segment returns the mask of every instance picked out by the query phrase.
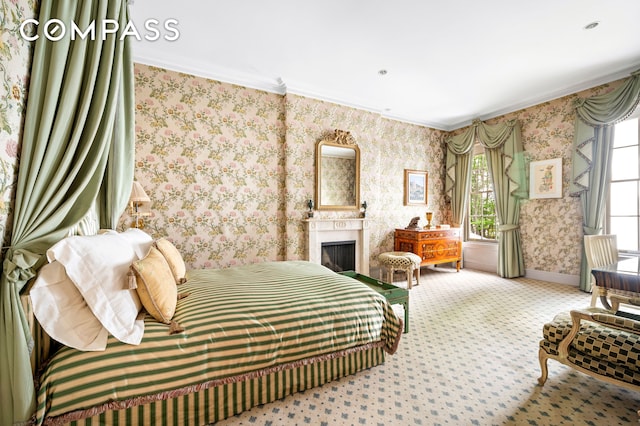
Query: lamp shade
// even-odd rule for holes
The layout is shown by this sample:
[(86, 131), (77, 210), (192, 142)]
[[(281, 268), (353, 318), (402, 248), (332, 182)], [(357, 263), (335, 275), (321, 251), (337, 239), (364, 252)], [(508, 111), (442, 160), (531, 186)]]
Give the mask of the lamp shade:
[(129, 201), (132, 203), (136, 203), (149, 202), (151, 201), (150, 197), (147, 195), (141, 184), (134, 180), (132, 187), (132, 189)]

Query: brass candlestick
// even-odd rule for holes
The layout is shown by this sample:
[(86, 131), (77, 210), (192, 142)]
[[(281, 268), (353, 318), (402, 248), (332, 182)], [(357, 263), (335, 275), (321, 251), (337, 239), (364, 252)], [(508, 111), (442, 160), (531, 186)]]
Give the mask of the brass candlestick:
[(427, 222), (427, 226), (425, 226), (425, 229), (431, 229), (431, 222), (433, 217), (433, 213), (431, 212), (426, 212), (426, 216), (425, 214), (428, 224)]

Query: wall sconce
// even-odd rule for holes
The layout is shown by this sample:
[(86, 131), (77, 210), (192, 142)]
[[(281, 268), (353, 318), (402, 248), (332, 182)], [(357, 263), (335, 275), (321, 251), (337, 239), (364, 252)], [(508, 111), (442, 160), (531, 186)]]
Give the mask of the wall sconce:
[(130, 207), (130, 213), (135, 219), (131, 226), (137, 228), (141, 228), (145, 225), (142, 219), (141, 221), (141, 217), (150, 216), (150, 211), (146, 211), (142, 209), (144, 203), (149, 203), (152, 201), (146, 193), (141, 184), (134, 180), (132, 187), (132, 189), (129, 201)]

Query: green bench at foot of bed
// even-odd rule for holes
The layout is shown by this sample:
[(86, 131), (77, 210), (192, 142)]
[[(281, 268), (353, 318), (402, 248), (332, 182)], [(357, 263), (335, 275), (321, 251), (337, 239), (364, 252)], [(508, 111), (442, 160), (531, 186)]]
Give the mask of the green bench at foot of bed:
[(358, 273), (354, 271), (341, 271), (340, 274), (353, 278), (365, 284), (385, 297), (389, 304), (399, 304), (403, 305), (404, 311), (404, 333), (409, 333), (409, 291), (406, 289), (398, 287), (393, 285)]

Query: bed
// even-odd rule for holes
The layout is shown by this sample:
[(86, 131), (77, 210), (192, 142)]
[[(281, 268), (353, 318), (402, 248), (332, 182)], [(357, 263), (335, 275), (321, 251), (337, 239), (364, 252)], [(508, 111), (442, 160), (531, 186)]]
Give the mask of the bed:
[[(145, 303), (140, 272), (129, 265), (117, 265), (115, 292), (138, 295), (143, 304), (124, 340), (121, 329), (106, 334), (95, 325), (86, 327), (88, 349), (61, 345), (36, 368), (37, 409), (34, 418), (35, 424), (209, 424), (261, 405), (380, 364), (397, 349), (404, 324), (381, 295), (355, 279), (334, 272), (320, 265), (304, 261), (282, 261), (261, 263), (225, 269), (190, 270), (178, 278), (168, 256), (164, 257), (170, 267), (175, 308), (169, 318), (157, 317)], [(112, 232), (105, 236), (72, 237), (65, 242), (84, 237), (84, 242), (73, 256), (82, 256), (81, 267), (104, 259), (104, 251), (93, 258), (82, 250), (99, 246), (100, 238), (117, 240), (117, 244), (129, 245), (131, 241), (122, 241), (123, 233)], [(133, 255), (132, 264), (150, 257), (156, 246), (147, 235), (132, 232), (144, 240), (131, 243), (135, 247), (125, 255), (117, 255), (116, 264)], [(65, 277), (73, 276), (74, 265), (56, 251), (47, 254), (51, 263), (65, 262)], [(79, 289), (81, 301), (55, 301), (65, 306), (91, 304), (92, 295), (85, 289)], [(42, 280), (39, 276), (31, 290), (30, 302), (42, 305)], [(92, 267), (88, 271), (99, 287), (108, 285)], [(45, 316), (41, 307), (28, 306), (38, 319)], [(56, 333), (55, 326), (38, 321), (43, 330)], [(131, 286), (132, 268), (135, 272), (137, 287)], [(54, 279), (49, 287), (60, 287), (61, 279)], [(79, 323), (80, 314), (75, 313), (70, 317)], [(140, 343), (134, 343), (141, 328)], [(36, 348), (35, 353), (44, 354), (42, 348)], [(81, 346), (71, 339), (70, 345)], [(44, 344), (48, 339), (35, 339)]]

